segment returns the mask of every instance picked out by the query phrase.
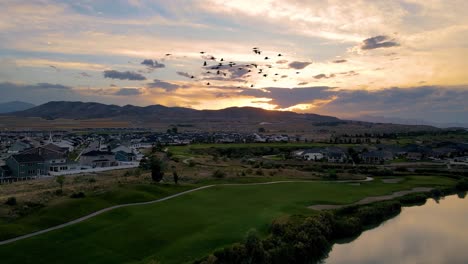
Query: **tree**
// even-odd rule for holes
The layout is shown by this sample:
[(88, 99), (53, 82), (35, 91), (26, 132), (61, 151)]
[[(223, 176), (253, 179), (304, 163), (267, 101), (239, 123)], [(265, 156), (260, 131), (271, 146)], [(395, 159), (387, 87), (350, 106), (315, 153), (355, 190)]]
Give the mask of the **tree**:
[(258, 127), (258, 132), (261, 133), (265, 133), (266, 132), (265, 128), (261, 127), (259, 129)]
[(55, 180), (60, 186), (60, 191), (63, 192), (63, 185), (65, 181), (65, 176), (61, 175), (59, 177), (58, 175), (55, 179)]
[(175, 184), (178, 184), (179, 177), (176, 171), (174, 171), (173, 174), (173, 179)]
[(151, 170), (151, 176), (154, 182), (159, 182), (163, 179), (164, 173), (163, 169), (164, 170), (162, 161), (154, 157), (153, 156), (150, 162)]

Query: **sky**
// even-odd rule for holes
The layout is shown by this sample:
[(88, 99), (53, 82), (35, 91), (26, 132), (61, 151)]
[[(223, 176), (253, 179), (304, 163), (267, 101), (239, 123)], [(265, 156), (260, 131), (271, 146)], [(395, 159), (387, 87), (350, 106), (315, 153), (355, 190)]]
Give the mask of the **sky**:
[(142, 106), (157, 104), (204, 109), (250, 106), (273, 110), (286, 110), (321, 114), (347, 118), (366, 115), (430, 120), (437, 122), (468, 122), (468, 0), (285, 0), (281, 1), (265, 0), (171, 0), (43, 0), (31, 1), (0, 0), (0, 102), (19, 100), (37, 104), (58, 100), (96, 102), (121, 105), (131, 104)]

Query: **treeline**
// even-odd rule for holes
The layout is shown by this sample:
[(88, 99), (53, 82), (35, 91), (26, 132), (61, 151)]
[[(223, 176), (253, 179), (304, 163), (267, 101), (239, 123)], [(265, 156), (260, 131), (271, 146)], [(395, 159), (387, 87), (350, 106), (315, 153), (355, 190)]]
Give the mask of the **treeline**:
[(315, 263), (325, 258), (336, 240), (357, 236), (365, 229), (380, 223), (400, 213), (402, 206), (418, 204), (424, 204), (429, 196), (437, 199), (442, 196), (468, 190), (468, 180), (462, 179), (453, 188), (435, 189), (428, 193), (417, 193), (404, 196), (394, 200), (374, 203), (366, 205), (350, 206), (331, 211), (325, 211), (313, 216), (308, 217), (299, 215), (292, 216), (287, 219), (279, 218), (271, 224), (268, 235), (262, 239), (255, 231), (250, 231), (244, 241), (221, 249), (202, 259), (194, 262), (198, 264), (244, 264), (257, 263), (261, 264), (306, 263)]

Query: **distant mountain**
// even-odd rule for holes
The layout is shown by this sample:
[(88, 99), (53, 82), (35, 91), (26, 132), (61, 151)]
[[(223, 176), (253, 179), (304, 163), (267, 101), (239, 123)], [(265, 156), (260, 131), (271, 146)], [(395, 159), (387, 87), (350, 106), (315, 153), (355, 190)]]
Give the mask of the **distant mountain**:
[(415, 119), (409, 119), (393, 117), (375, 116), (367, 115), (363, 115), (365, 116), (360, 116), (352, 118), (354, 120), (377, 123), (399, 124), (408, 125), (421, 125), (432, 126), (442, 128), (459, 127), (468, 128), (468, 124), (464, 123), (443, 123), (433, 122), (425, 120)]
[(143, 107), (128, 105), (123, 106), (102, 104), (92, 102), (88, 103), (80, 102), (54, 101), (25, 110), (6, 114), (6, 115), (20, 117), (40, 117), (46, 119), (56, 119), (60, 118), (69, 119), (85, 119), (108, 118), (119, 120), (132, 121), (168, 121), (172, 122), (201, 121), (208, 121), (212, 122), (221, 121), (234, 121), (277, 122), (299, 120), (315, 123), (342, 122), (341, 120), (335, 117), (312, 114), (301, 114), (293, 112), (283, 111), (271, 111), (258, 108), (248, 107), (234, 107), (218, 110), (196, 110), (188, 108), (176, 107), (168, 107), (160, 105), (154, 105)]
[(13, 112), (26, 110), (32, 108), (36, 106), (33, 104), (28, 103), (19, 101), (13, 101), (11, 102), (0, 103), (0, 113), (8, 113)]

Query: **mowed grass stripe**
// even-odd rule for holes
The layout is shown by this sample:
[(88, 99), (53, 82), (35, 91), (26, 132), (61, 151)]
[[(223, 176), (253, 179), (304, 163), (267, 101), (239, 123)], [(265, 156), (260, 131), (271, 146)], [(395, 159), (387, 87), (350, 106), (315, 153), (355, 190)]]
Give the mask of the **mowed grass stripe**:
[(396, 191), (421, 186), (452, 185), (453, 181), (446, 178), (427, 176), (411, 177), (399, 184), (384, 184), (379, 181), (363, 183), (359, 186), (344, 184), (318, 182), (302, 183), (287, 183), (267, 185), (241, 186), (218, 186), (187, 194), (161, 203), (117, 209), (75, 225), (0, 247), (0, 254), (3, 263), (132, 263), (156, 259), (162, 263), (184, 263), (203, 256), (218, 248), (243, 239), (248, 229), (255, 228), (264, 234), (273, 219), (282, 215), (298, 213), (311, 214), (316, 212), (305, 208), (310, 205), (321, 203), (335, 204), (351, 203), (368, 196), (384, 195)]

